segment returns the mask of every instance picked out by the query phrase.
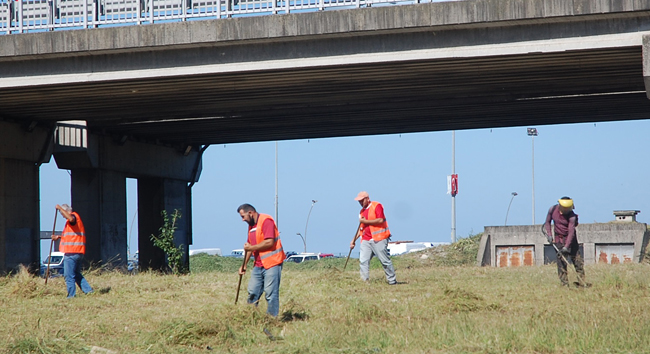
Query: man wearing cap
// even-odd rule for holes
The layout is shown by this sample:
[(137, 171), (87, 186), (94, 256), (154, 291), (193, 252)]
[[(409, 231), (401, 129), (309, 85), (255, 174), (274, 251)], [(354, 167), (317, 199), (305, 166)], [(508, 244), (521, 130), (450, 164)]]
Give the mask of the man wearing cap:
[(79, 215), (68, 204), (58, 205), (57, 203), (56, 208), (66, 220), (66, 223), (62, 235), (51, 235), (54, 241), (61, 239), (59, 250), (64, 253), (63, 265), (64, 267), (64, 277), (67, 289), (67, 297), (71, 298), (76, 296), (76, 283), (84, 293), (88, 294), (93, 292), (92, 288), (83, 276), (81, 272), (81, 265), (85, 252), (85, 245), (86, 241), (84, 225)]
[(369, 263), (373, 256), (377, 256), (381, 263), (384, 269), (387, 281), (391, 285), (397, 284), (394, 268), (388, 252), (388, 240), (391, 235), (386, 220), (382, 204), (370, 200), (367, 192), (361, 191), (354, 200), (358, 201), (362, 208), (359, 215), (360, 226), (359, 231), (350, 245), (351, 250), (355, 247), (355, 242), (358, 237), (362, 239), (360, 247), (360, 273), (362, 281), (368, 281), (369, 277)]
[[(568, 286), (567, 264), (561, 256), (562, 255), (566, 258), (570, 257), (573, 264), (578, 275), (578, 285), (586, 285), (585, 280), (584, 263), (582, 257), (579, 253), (579, 245), (576, 233), (576, 227), (578, 224), (578, 215), (573, 212), (574, 204), (572, 199), (565, 196), (558, 200), (558, 204), (554, 205), (549, 209), (544, 226), (550, 242), (554, 243), (559, 251), (557, 255), (557, 265), (559, 278), (563, 286)], [(551, 221), (553, 222), (555, 234), (553, 239), (551, 229)]]

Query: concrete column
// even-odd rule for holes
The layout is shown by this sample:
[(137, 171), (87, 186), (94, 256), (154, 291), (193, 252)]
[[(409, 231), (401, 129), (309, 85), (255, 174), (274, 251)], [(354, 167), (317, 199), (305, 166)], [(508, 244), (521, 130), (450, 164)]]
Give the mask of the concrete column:
[[(596, 252), (595, 243), (593, 242), (584, 242), (583, 245), (583, 255), (585, 264), (595, 264), (597, 261), (595, 257)], [(580, 238), (579, 241), (581, 241)]]
[(84, 224), (86, 231), (86, 261), (97, 262), (104, 264), (109, 263), (114, 266), (126, 265), (127, 259), (127, 239), (126, 184), (126, 176), (122, 173), (97, 169), (72, 169), (72, 208), (78, 212)]
[(184, 266), (189, 267), (189, 246), (192, 242), (191, 222), (192, 218), (191, 207), (191, 191), (185, 181), (161, 178), (145, 177), (147, 178), (138, 178), (138, 236), (139, 262), (141, 269), (166, 270), (166, 264), (165, 255), (163, 251), (154, 246), (150, 238), (151, 235), (159, 235), (159, 229), (163, 225), (162, 210), (166, 210), (168, 215), (172, 215), (176, 208), (181, 212), (181, 218), (176, 221), (175, 246), (184, 245)]
[(646, 95), (650, 100), (650, 35), (645, 35), (641, 38), (643, 38), (642, 50), (643, 62), (643, 73), (644, 83), (646, 91)]
[(52, 129), (40, 126), (34, 122), (26, 124), (19, 124), (0, 121), (0, 274), (5, 272), (14, 270), (21, 264), (29, 266), (33, 272), (38, 269), (40, 254), (39, 167), (40, 163), (48, 162), (51, 156), (52, 134)]
[(40, 228), (39, 201), (39, 167), (33, 162), (2, 158), (0, 158), (0, 272), (15, 270), (19, 264), (30, 266), (32, 271), (38, 268), (40, 248), (39, 240)]

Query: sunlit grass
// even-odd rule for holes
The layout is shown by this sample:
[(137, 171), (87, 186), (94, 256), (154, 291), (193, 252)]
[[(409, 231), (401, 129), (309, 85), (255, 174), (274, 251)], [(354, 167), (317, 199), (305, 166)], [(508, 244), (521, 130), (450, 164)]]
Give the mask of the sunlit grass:
[(586, 267), (588, 280), (594, 284), (590, 289), (560, 288), (555, 267), (496, 268), (467, 266), (437, 266), (430, 260), (411, 255), (394, 258), (398, 279), (405, 284), (388, 286), (380, 266), (373, 262), (370, 282), (364, 283), (358, 279), (358, 260), (350, 260), (346, 272), (341, 271), (346, 259), (329, 259), (310, 263), (285, 265), (282, 276), (280, 316), (276, 319), (265, 316), (266, 302), (262, 300), (258, 309), (245, 304), (247, 277), (243, 280), (239, 303), (234, 305), (240, 259), (202, 256), (192, 258), (192, 275), (178, 276), (143, 273), (133, 276), (117, 273), (90, 272), (86, 277), (95, 289), (110, 287), (110, 292), (66, 299), (63, 278), (52, 278), (45, 287), (43, 279), (30, 277), (25, 273), (0, 279), (0, 353), (88, 353), (93, 345), (122, 353), (188, 353), (205, 352), (228, 353), (614, 353), (650, 353), (650, 314), (645, 310), (650, 299), (649, 264), (595, 265)]

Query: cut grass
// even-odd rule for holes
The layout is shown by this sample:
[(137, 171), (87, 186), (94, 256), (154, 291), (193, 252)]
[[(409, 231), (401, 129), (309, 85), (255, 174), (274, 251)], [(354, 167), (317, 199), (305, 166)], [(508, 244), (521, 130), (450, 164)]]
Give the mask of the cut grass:
[[(591, 289), (569, 289), (560, 287), (555, 266), (500, 268), (461, 266), (436, 267), (431, 260), (411, 255), (394, 258), (398, 279), (406, 284), (387, 286), (380, 264), (373, 262), (370, 283), (359, 281), (358, 260), (351, 260), (346, 271), (341, 272), (346, 259), (328, 259), (317, 262), (285, 265), (282, 276), (280, 317), (272, 318), (265, 315), (266, 303), (263, 299), (258, 308), (233, 302), (238, 278), (236, 271), (242, 260), (204, 255), (192, 258), (192, 275), (176, 276), (147, 273), (131, 276), (113, 272), (91, 272), (86, 276), (95, 289), (111, 287), (111, 292), (66, 299), (63, 278), (53, 278), (45, 287), (43, 279), (31, 277), (22, 272), (12, 277), (0, 278), (0, 316), (4, 325), (0, 327), (0, 353), (88, 353), (93, 345), (123, 353), (187, 353), (206, 352), (231, 353), (626, 353), (650, 353), (650, 315), (645, 311), (650, 295), (647, 264), (612, 265), (593, 265), (586, 268), (588, 279), (595, 284)], [(247, 275), (242, 284), (242, 293), (246, 293)]]

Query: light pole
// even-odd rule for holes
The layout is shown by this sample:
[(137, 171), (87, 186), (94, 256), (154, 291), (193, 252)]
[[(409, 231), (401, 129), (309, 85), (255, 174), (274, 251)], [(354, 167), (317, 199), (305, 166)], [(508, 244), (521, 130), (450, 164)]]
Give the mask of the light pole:
[(278, 206), (278, 143), (276, 140), (275, 145), (275, 217), (276, 227), (279, 227)]
[(296, 233), (296, 235), (300, 236), (303, 241), (304, 247), (304, 253), (306, 253), (306, 242), (305, 238), (300, 234), (302, 233)]
[(507, 220), (510, 208), (511, 205), (514, 198), (514, 197), (518, 195), (517, 192), (511, 192), (512, 196), (508, 207), (505, 219), (504, 226), (508, 225), (507, 224)]
[(310, 211), (309, 211), (306, 223), (304, 235), (304, 239), (303, 240), (305, 244), (305, 254), (306, 252), (306, 247), (307, 231), (309, 219), (310, 215), (314, 205), (317, 201), (318, 200), (312, 200), (312, 205), (311, 203)]
[(527, 135), (532, 137), (532, 142), (532, 224), (535, 225), (535, 198), (534, 177), (534, 136), (538, 136), (538, 132), (536, 128), (527, 128)]
[[(451, 242), (454, 243), (456, 242), (456, 204), (455, 195), (452, 190), (451, 196), (452, 194), (451, 201)], [(452, 164), (451, 168), (452, 178), (455, 173), (455, 129), (452, 133), (452, 153), (451, 160)]]

